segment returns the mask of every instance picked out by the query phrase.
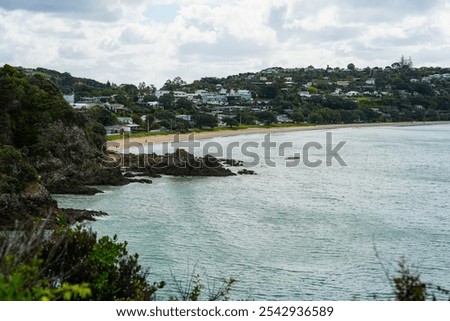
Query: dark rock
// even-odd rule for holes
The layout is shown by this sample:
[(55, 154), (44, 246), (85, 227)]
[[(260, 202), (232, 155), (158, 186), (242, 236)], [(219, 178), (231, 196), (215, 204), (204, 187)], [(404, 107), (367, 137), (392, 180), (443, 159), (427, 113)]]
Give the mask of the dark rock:
[(59, 211), (59, 216), (63, 215), (64, 219), (67, 223), (72, 224), (85, 221), (95, 221), (96, 217), (107, 216), (108, 214), (102, 211), (82, 210), (67, 208), (60, 208)]
[(161, 175), (184, 176), (233, 176), (235, 174), (221, 164), (218, 159), (210, 155), (206, 155), (205, 157), (196, 157), (193, 155), (182, 149), (177, 149), (174, 153), (161, 156), (154, 154), (142, 154), (136, 155), (130, 154), (116, 155), (117, 162), (123, 164), (127, 170), (144, 174), (151, 177), (157, 177)]
[(74, 179), (69, 179), (65, 178), (55, 182), (51, 182), (47, 183), (46, 187), (49, 192), (53, 194), (64, 194), (87, 195), (94, 195), (98, 193), (103, 193), (102, 191), (95, 188), (83, 185), (78, 181)]
[(148, 179), (129, 179), (129, 182), (134, 183), (152, 184), (153, 183), (152, 180)]
[(231, 159), (221, 159), (220, 161), (226, 164), (227, 165), (234, 167), (238, 167), (243, 166), (243, 161)]
[(0, 226), (5, 227), (14, 227), (17, 222), (25, 223), (30, 221), (34, 221), (37, 218), (49, 218), (56, 217), (58, 211), (57, 202), (53, 199), (48, 191), (38, 182), (27, 187), (26, 190), (20, 193), (10, 194), (5, 193), (0, 195)]
[(243, 175), (258, 175), (254, 172), (256, 171), (251, 170), (243, 169), (239, 171), (238, 170), (238, 174)]
[(122, 172), (119, 167), (101, 167), (92, 173), (88, 173), (80, 180), (86, 185), (94, 185), (117, 186), (121, 186), (125, 185), (129, 183), (127, 179), (123, 176)]

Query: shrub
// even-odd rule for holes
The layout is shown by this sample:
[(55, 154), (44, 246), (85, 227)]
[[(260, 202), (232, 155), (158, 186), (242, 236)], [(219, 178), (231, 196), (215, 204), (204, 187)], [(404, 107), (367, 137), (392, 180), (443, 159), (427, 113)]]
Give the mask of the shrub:
[(27, 230), (6, 233), (0, 240), (0, 300), (78, 300), (82, 299), (101, 300), (149, 300), (154, 298), (154, 293), (165, 285), (164, 282), (151, 284), (147, 280), (148, 273), (144, 271), (139, 263), (137, 254), (129, 255), (127, 249), (127, 243), (118, 241), (116, 236), (111, 238), (107, 236), (97, 239), (96, 233), (80, 226), (73, 228), (63, 226), (54, 231), (48, 231), (42, 223)]

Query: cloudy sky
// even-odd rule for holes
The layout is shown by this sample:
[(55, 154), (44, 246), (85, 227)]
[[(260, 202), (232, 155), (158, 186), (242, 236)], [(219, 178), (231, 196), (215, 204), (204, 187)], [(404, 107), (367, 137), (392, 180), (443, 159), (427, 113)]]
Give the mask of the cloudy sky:
[(203, 0), (0, 0), (0, 63), (28, 67), (44, 67), (69, 72), (73, 75), (118, 83), (138, 83), (142, 81), (159, 87), (167, 80), (179, 76), (189, 82), (204, 76), (224, 76), (276, 66), (287, 67), (325, 66), (344, 67), (352, 61), (358, 67), (391, 65), (403, 55), (412, 57), (415, 66), (450, 66), (450, 0), (380, 0), (376, 1), (362, 0), (229, 0), (225, 1)]

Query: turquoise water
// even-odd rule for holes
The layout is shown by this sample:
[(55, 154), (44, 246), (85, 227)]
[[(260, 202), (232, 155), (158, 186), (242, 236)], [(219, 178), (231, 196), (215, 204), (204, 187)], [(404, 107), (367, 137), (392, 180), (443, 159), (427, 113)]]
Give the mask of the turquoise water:
[[(308, 131), (271, 134), (276, 143), (293, 142), (294, 146), (282, 156), (274, 152), (270, 158), (278, 166), (272, 167), (265, 164), (263, 148), (252, 148), (264, 160), (252, 168), (259, 175), (214, 178), (210, 177), (166, 177), (155, 179), (153, 185), (131, 184), (127, 186), (102, 188), (106, 193), (94, 196), (56, 196), (60, 206), (107, 211), (110, 215), (90, 225), (100, 234), (117, 234), (121, 240), (127, 240), (131, 251), (139, 253), (142, 264), (150, 269), (150, 281), (167, 280), (169, 285), (160, 295), (161, 300), (173, 293), (172, 274), (183, 280), (194, 268), (211, 287), (217, 284), (217, 278), (233, 277), (239, 280), (232, 295), (232, 299), (278, 300), (325, 300), (382, 299), (392, 298), (392, 287), (385, 272), (395, 276), (399, 259), (404, 256), (416, 272), (420, 272), (423, 280), (450, 289), (450, 206), (448, 200), (450, 193), (450, 124), (412, 127), (352, 128), (331, 130), (334, 147), (339, 141), (347, 141), (339, 153), (348, 166), (341, 166), (334, 160), (332, 166), (307, 167), (302, 163), (295, 167), (286, 167), (286, 159), (308, 142), (314, 141), (325, 145), (326, 131)], [(231, 142), (263, 142), (263, 134), (213, 139), (225, 147)], [(325, 159), (325, 149), (310, 149), (310, 160)], [(232, 157), (248, 160), (235, 148)]]

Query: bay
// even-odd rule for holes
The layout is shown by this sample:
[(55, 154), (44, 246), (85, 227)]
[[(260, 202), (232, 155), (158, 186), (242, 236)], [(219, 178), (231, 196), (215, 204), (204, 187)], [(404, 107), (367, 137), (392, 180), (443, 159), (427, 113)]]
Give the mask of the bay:
[[(326, 166), (326, 130), (272, 133), (270, 139), (277, 144), (268, 156), (262, 146), (265, 136), (261, 134), (210, 139), (225, 148), (232, 143), (241, 146), (249, 142), (257, 143), (259, 147), (247, 149), (257, 154), (260, 160), (255, 166), (245, 165), (258, 174), (227, 177), (164, 177), (154, 180), (152, 185), (132, 184), (121, 187), (100, 187), (105, 193), (93, 196), (55, 195), (60, 206), (105, 211), (111, 215), (89, 224), (100, 235), (117, 235), (128, 242), (130, 252), (139, 252), (141, 265), (150, 268), (150, 281), (166, 280), (169, 284), (158, 296), (163, 299), (176, 292), (171, 276), (184, 280), (195, 270), (210, 288), (217, 287), (221, 278), (233, 277), (239, 280), (231, 295), (232, 299), (277, 300), (364, 300), (393, 298), (392, 278), (398, 271), (397, 263), (403, 256), (415, 272), (420, 272), (423, 281), (450, 288), (450, 206), (448, 200), (450, 193), (450, 125), (349, 128), (331, 130), (332, 146), (345, 142), (339, 153), (346, 165), (342, 166), (333, 158), (331, 166)], [(310, 142), (320, 143), (323, 149), (311, 148), (308, 155), (311, 161), (323, 160), (319, 167), (308, 167), (303, 162), (302, 148)], [(230, 156), (249, 162), (252, 158), (242, 154), (242, 149), (234, 147)], [(293, 142), (283, 155), (276, 148), (287, 142)], [(285, 160), (297, 152), (301, 155), (300, 160)], [(203, 148), (197, 148), (194, 153), (201, 156)], [(294, 167), (286, 166), (296, 161), (300, 162)]]

